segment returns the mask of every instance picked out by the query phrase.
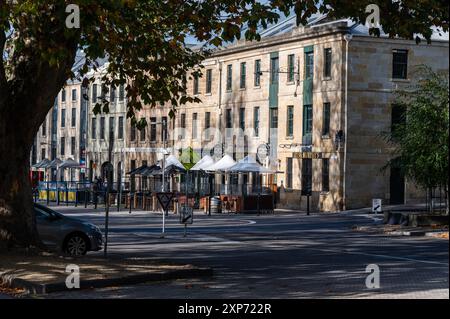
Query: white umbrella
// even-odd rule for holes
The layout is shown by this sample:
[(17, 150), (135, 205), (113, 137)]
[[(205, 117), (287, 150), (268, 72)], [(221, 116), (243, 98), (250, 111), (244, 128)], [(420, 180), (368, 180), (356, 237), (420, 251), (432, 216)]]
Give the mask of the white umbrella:
[(206, 168), (213, 165), (214, 163), (214, 161), (212, 157), (208, 155), (206, 155), (190, 169), (192, 170), (190, 171), (196, 171), (205, 170), (205, 168)]
[(227, 155), (225, 155), (222, 159), (218, 161), (214, 164), (210, 166), (204, 168), (205, 172), (206, 171), (218, 172), (225, 171), (235, 165), (236, 163), (231, 156)]
[(233, 166), (226, 170), (228, 172), (233, 172), (240, 173), (238, 172), (247, 173), (259, 173), (266, 174), (275, 173), (275, 172), (269, 169), (262, 166), (251, 156), (246, 156), (246, 157)]
[(165, 161), (165, 166), (168, 167), (172, 165), (176, 166), (184, 170), (185, 170), (185, 168), (181, 162), (173, 155), (171, 155), (167, 157)]

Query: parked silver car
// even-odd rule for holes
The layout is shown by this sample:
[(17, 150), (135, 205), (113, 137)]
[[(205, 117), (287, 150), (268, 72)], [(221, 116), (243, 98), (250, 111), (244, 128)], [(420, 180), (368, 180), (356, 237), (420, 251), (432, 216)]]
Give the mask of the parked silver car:
[(49, 249), (74, 256), (79, 256), (84, 255), (89, 251), (97, 251), (102, 249), (102, 233), (98, 227), (90, 223), (77, 219), (65, 216), (45, 206), (34, 203), (34, 209), (36, 216), (37, 229), (41, 240)]

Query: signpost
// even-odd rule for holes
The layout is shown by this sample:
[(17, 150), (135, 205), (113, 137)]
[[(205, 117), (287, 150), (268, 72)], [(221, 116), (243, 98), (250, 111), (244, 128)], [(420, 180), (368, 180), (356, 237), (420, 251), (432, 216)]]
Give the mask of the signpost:
[(180, 223), (183, 224), (184, 224), (184, 237), (186, 237), (187, 229), (187, 225), (189, 224), (193, 224), (193, 208), (186, 205), (184, 205), (183, 207), (182, 205), (180, 216)]
[(373, 199), (372, 202), (372, 213), (376, 214), (380, 213), (381, 215), (382, 211), (382, 200), (380, 199)]
[(168, 211), (168, 209), (172, 200), (174, 197), (174, 193), (170, 192), (161, 192), (156, 194), (157, 198), (163, 209), (163, 217), (162, 236), (160, 237), (164, 238), (165, 230), (165, 216)]

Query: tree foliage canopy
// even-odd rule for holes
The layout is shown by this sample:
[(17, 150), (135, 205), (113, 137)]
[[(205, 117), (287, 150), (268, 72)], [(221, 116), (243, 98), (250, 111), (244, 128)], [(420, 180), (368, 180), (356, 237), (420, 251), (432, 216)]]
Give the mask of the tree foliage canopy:
[(426, 188), (448, 185), (449, 163), (449, 83), (448, 74), (439, 74), (422, 65), (417, 70), (419, 81), (405, 89), (398, 92), (396, 103), (405, 106), (404, 119), (393, 127), (388, 139), (394, 148), (394, 156), (400, 160), (392, 160), (390, 165), (399, 165), (404, 171), (405, 175), (413, 179), (420, 185)]
[[(175, 107), (180, 104), (200, 101), (186, 92), (186, 74), (200, 63), (208, 53), (207, 48), (216, 47), (244, 36), (250, 40), (259, 40), (258, 30), (278, 21), (282, 14), (287, 15), (295, 11), (298, 24), (305, 24), (308, 18), (317, 13), (326, 13), (332, 18), (349, 17), (364, 24), (367, 14), (364, 10), (368, 4), (375, 3), (380, 7), (381, 21), (384, 31), (392, 36), (412, 38), (414, 34), (421, 34), (429, 41), (433, 25), (444, 31), (448, 31), (448, 13), (446, 2), (437, 0), (419, 1), (387, 1), (365, 0), (356, 2), (347, 0), (268, 0), (222, 0), (218, 1), (184, 0), (85, 0), (72, 1), (26, 0), (0, 0), (0, 47), (3, 52), (3, 62), (0, 66), (0, 92), (5, 93), (25, 88), (27, 82), (24, 78), (33, 74), (33, 66), (43, 69), (47, 67), (56, 68), (68, 79), (75, 76), (71, 70), (75, 53), (80, 50), (84, 52), (86, 59), (77, 76), (83, 77), (91, 67), (95, 68), (97, 59), (106, 57), (110, 63), (103, 80), (106, 88), (111, 84), (125, 84), (128, 97), (128, 116), (136, 123), (134, 115), (144, 104), (153, 106), (162, 103), (169, 102)], [(67, 14), (65, 10), (69, 3), (78, 4), (81, 14), (80, 29), (68, 29), (65, 25)], [(186, 42), (193, 37), (206, 45), (200, 50), (192, 51)], [(108, 111), (108, 101), (104, 100), (94, 111)]]

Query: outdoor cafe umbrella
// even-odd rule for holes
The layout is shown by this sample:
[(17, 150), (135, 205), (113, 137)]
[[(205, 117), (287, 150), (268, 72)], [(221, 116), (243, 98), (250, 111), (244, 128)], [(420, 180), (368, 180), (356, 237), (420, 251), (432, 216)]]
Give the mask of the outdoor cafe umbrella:
[(69, 159), (61, 163), (58, 167), (58, 169), (67, 169), (65, 168), (74, 169), (80, 169), (81, 167), (81, 165), (79, 163), (72, 159)]
[(262, 166), (258, 163), (257, 163), (256, 159), (251, 156), (246, 156), (246, 157), (239, 161), (238, 163), (226, 170), (227, 172), (242, 173), (255, 173), (266, 174), (277, 173), (275, 172)]
[(49, 168), (53, 169), (57, 169), (58, 167), (62, 162), (59, 158), (57, 158), (51, 161), (51, 162), (44, 166), (42, 167), (47, 169)]
[(147, 170), (148, 166), (145, 164), (139, 167), (134, 169), (127, 173), (129, 175), (140, 175)]
[(214, 161), (212, 157), (208, 155), (205, 155), (202, 159), (195, 164), (190, 170), (191, 171), (201, 171), (208, 167), (213, 165), (214, 163)]
[(205, 171), (216, 172), (221, 172), (225, 171), (235, 165), (236, 163), (231, 156), (227, 155), (224, 156), (224, 157), (215, 163), (209, 166), (205, 167), (204, 168)]
[[(278, 172), (276, 172), (262, 166), (251, 156), (247, 156), (241, 160), (236, 164), (230, 168), (225, 171), (232, 173), (254, 173), (258, 175), (261, 174), (273, 174)], [(257, 206), (258, 214), (260, 211), (260, 197), (261, 189), (262, 185), (258, 185), (258, 193)], [(260, 180), (258, 177), (257, 179), (259, 182)]]
[(44, 167), (50, 163), (50, 160), (49, 160), (45, 158), (46, 159), (44, 159), (40, 162), (33, 165), (32, 168), (37, 169), (46, 168)]
[(70, 173), (70, 178), (72, 182), (72, 170), (75, 169), (80, 169), (82, 168), (80, 164), (71, 158), (69, 158), (61, 163), (57, 168), (59, 169), (57, 170), (62, 170), (69, 169)]
[(228, 169), (235, 165), (236, 163), (230, 155), (225, 155), (224, 157), (215, 163), (209, 166), (205, 167), (204, 166), (204, 171), (212, 173), (223, 173)]

